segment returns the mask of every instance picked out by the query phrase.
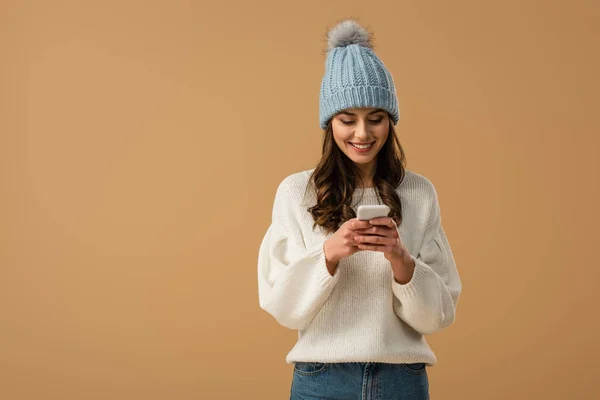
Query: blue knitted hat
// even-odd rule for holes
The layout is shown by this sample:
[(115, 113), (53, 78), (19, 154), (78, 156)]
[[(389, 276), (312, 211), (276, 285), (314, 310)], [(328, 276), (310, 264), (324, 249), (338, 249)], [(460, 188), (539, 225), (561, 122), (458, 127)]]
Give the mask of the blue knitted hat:
[(369, 33), (354, 20), (345, 20), (330, 29), (327, 36), (328, 42), (328, 50), (325, 65), (325, 73), (322, 80), (320, 92), (320, 127), (325, 130), (330, 119), (338, 112), (348, 108), (363, 107), (381, 108), (389, 112), (394, 124), (398, 124), (399, 116), (398, 101), (392, 76), (381, 61), (373, 51)]

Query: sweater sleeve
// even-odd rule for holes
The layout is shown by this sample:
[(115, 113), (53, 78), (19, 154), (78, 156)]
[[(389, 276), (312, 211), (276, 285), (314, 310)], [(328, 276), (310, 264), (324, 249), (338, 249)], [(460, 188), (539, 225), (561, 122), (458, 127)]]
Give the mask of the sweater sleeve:
[(273, 206), (272, 220), (260, 245), (258, 257), (258, 286), (260, 307), (274, 317), (278, 323), (290, 329), (305, 329), (319, 311), (339, 279), (339, 268), (332, 277), (327, 268), (323, 247), (324, 240), (308, 249), (305, 245), (294, 205), (298, 204), (298, 195), (285, 179), (278, 187)]
[(423, 243), (416, 256), (410, 255), (415, 263), (414, 273), (410, 281), (405, 284), (401, 284), (392, 279), (392, 288), (395, 296), (394, 309), (397, 315), (404, 321), (421, 334), (431, 334), (451, 325), (454, 321), (456, 309), (462, 286), (451, 248), (441, 223), (439, 204), (434, 190), (434, 202), (431, 214), (425, 233)]

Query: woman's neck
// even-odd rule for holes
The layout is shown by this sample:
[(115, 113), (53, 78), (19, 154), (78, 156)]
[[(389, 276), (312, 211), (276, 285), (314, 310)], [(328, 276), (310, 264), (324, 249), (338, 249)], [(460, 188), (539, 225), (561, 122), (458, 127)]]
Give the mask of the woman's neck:
[(357, 183), (358, 187), (370, 188), (374, 187), (373, 180), (375, 173), (376, 166), (374, 162), (367, 165), (358, 165), (358, 168), (360, 176)]

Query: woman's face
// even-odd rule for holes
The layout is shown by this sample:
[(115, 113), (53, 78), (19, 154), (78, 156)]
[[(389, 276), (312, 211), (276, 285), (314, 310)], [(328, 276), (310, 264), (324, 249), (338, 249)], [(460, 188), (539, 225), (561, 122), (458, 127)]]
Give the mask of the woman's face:
[[(332, 118), (332, 127), (334, 140), (342, 151), (353, 161), (358, 164), (370, 164), (375, 158), (377, 154), (386, 141), (389, 133), (389, 118), (388, 114), (385, 110), (374, 108), (352, 108), (341, 111)], [(359, 144), (361, 148), (357, 148)]]

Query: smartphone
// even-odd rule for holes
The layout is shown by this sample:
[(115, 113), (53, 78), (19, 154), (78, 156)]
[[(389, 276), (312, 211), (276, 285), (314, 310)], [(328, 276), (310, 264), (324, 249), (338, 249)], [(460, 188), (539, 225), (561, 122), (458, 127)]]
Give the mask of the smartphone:
[(357, 211), (357, 218), (360, 220), (369, 220), (382, 217), (387, 217), (391, 209), (386, 205), (359, 205)]

